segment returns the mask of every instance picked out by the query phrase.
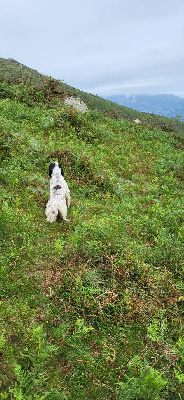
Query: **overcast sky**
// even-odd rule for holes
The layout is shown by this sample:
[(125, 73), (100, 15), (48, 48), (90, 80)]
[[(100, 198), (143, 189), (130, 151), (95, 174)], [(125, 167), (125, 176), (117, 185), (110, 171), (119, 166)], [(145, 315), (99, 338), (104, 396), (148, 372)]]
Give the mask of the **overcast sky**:
[(3, 0), (0, 6), (0, 57), (7, 58), (12, 58), (44, 74), (63, 80), (70, 85), (83, 90), (103, 96), (114, 94), (142, 94), (171, 93), (184, 97), (184, 0), (46, 0)]

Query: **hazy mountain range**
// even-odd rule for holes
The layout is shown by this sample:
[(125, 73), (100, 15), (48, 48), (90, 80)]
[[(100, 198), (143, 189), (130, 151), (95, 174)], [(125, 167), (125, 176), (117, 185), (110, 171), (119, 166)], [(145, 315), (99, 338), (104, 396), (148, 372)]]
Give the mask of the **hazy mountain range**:
[(184, 121), (184, 99), (171, 94), (144, 95), (134, 95), (128, 96), (121, 94), (123, 95), (114, 95), (106, 97), (106, 99), (114, 102), (120, 105), (126, 106), (138, 111), (160, 115), (167, 117), (172, 117), (181, 116), (181, 120)]

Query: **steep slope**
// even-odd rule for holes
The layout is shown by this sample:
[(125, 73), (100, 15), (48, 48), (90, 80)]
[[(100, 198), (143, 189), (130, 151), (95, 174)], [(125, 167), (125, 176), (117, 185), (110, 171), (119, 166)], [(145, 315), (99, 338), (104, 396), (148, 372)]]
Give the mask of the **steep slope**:
[(30, 68), (24, 65), (13, 59), (8, 59), (0, 58), (0, 81), (4, 81), (9, 83), (12, 84), (19, 83), (23, 81), (25, 82), (23, 83), (30, 82), (35, 85), (40, 86), (44, 84), (44, 82), (49, 78)]
[[(183, 217), (184, 195), (184, 159), (180, 141), (170, 133), (152, 126), (150, 131), (146, 124), (137, 125), (127, 120), (115, 120), (93, 110), (83, 114), (64, 104), (51, 86), (44, 92), (31, 85), (9, 85), (3, 82), (0, 87), (1, 212), (0, 229), (2, 247), (1, 256), (1, 334), (0, 338), (1, 364), (1, 398), (30, 400), (125, 399), (181, 399), (184, 393), (182, 384), (184, 360), (183, 325), (183, 265), (184, 222)], [(69, 222), (46, 223), (44, 213), (49, 194), (48, 164), (56, 159), (62, 163), (72, 198), (72, 205), (68, 212)]]
[[(127, 119), (133, 122), (136, 118), (140, 120), (150, 129), (153, 127), (157, 127), (165, 131), (172, 131), (179, 137), (184, 138), (184, 122), (170, 120), (170, 119), (133, 110), (132, 108), (128, 108), (110, 101), (103, 99), (99, 97), (79, 90), (66, 84), (60, 80), (56, 80), (50, 77), (45, 76), (34, 70), (14, 60), (0, 58), (0, 81), (12, 84), (22, 84), (31, 90), (30, 91), (27, 101), (29, 101), (29, 96), (31, 96), (32, 100), (45, 101), (49, 101), (55, 97), (59, 97), (62, 99), (69, 96), (79, 97), (92, 110), (96, 110), (102, 113), (106, 116), (116, 119)], [(25, 96), (19, 94), (19, 100), (26, 101)]]

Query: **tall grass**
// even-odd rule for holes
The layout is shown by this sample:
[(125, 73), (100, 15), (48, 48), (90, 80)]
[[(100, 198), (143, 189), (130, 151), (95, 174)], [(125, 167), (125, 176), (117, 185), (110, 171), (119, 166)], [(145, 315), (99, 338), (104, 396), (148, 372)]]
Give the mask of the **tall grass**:
[[(47, 103), (41, 93), (33, 96), (34, 90), (25, 86), (10, 85), (2, 83), (3, 94), (0, 103), (1, 204), (0, 232), (1, 238), (1, 333), (0, 340), (1, 362), (1, 399), (31, 400), (90, 399), (183, 399), (183, 309), (184, 293), (183, 278), (184, 264), (183, 253), (184, 233), (183, 214), (184, 196), (183, 183), (184, 173), (183, 152), (180, 140), (171, 133), (154, 126), (149, 129), (147, 124), (136, 125), (127, 120), (116, 120), (90, 109), (85, 115), (67, 106), (56, 95)], [(71, 191), (72, 203), (68, 213), (69, 220), (67, 224), (60, 221), (52, 225), (46, 222), (44, 212), (49, 193), (48, 164), (53, 160), (59, 160), (63, 165), (67, 182)]]

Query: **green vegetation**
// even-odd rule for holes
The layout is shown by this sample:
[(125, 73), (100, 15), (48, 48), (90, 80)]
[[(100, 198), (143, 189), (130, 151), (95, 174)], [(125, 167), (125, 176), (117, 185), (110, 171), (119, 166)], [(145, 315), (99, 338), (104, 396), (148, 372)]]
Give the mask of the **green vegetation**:
[[(17, 84), (22, 84), (22, 87), (17, 92), (10, 89), (9, 93), (6, 93), (6, 87), (1, 89), (0, 97), (2, 97), (5, 91), (5, 96), (18, 97), (19, 101), (27, 102), (28, 105), (31, 105), (31, 101), (38, 101), (47, 102), (57, 96), (61, 99), (67, 96), (74, 96), (79, 98), (86, 103), (89, 108), (102, 113), (103, 115), (114, 118), (116, 120), (125, 119), (133, 122), (137, 118), (141, 120), (145, 127), (151, 130), (155, 128), (161, 129), (167, 132), (173, 132), (174, 135), (184, 138), (184, 122), (179, 121), (177, 118), (166, 118), (133, 110), (134, 109), (121, 106), (111, 101), (104, 100), (97, 95), (96, 96), (79, 90), (66, 84), (63, 81), (54, 79), (50, 77), (45, 76), (34, 70), (25, 66), (14, 60), (0, 58), (0, 81), (5, 82), (12, 85)], [(26, 84), (26, 90), (24, 87)]]
[[(89, 399), (110, 400), (181, 400), (184, 395), (184, 360), (183, 319), (184, 287), (183, 281), (184, 263), (183, 251), (184, 235), (183, 209), (184, 205), (184, 167), (182, 126), (155, 116), (151, 117), (136, 112), (129, 118), (127, 109), (122, 107), (122, 116), (117, 109), (116, 119), (112, 117), (111, 103), (93, 96), (96, 102), (91, 107), (87, 93), (89, 111), (85, 115), (65, 105), (62, 100), (69, 89), (60, 82), (45, 77), (41, 88), (32, 79), (8, 82), (6, 75), (1, 72), (0, 95), (1, 214), (0, 223), (1, 246), (0, 285), (1, 298), (0, 307), (1, 322), (0, 341), (1, 364), (0, 375), (0, 399), (31, 400), (84, 400)], [(48, 164), (54, 160), (60, 161), (64, 168), (66, 180), (71, 191), (72, 203), (68, 213), (69, 222), (46, 223), (44, 213), (49, 194)], [(143, 122), (139, 125), (132, 123), (133, 115)], [(96, 111), (99, 101), (101, 105), (100, 112)]]

